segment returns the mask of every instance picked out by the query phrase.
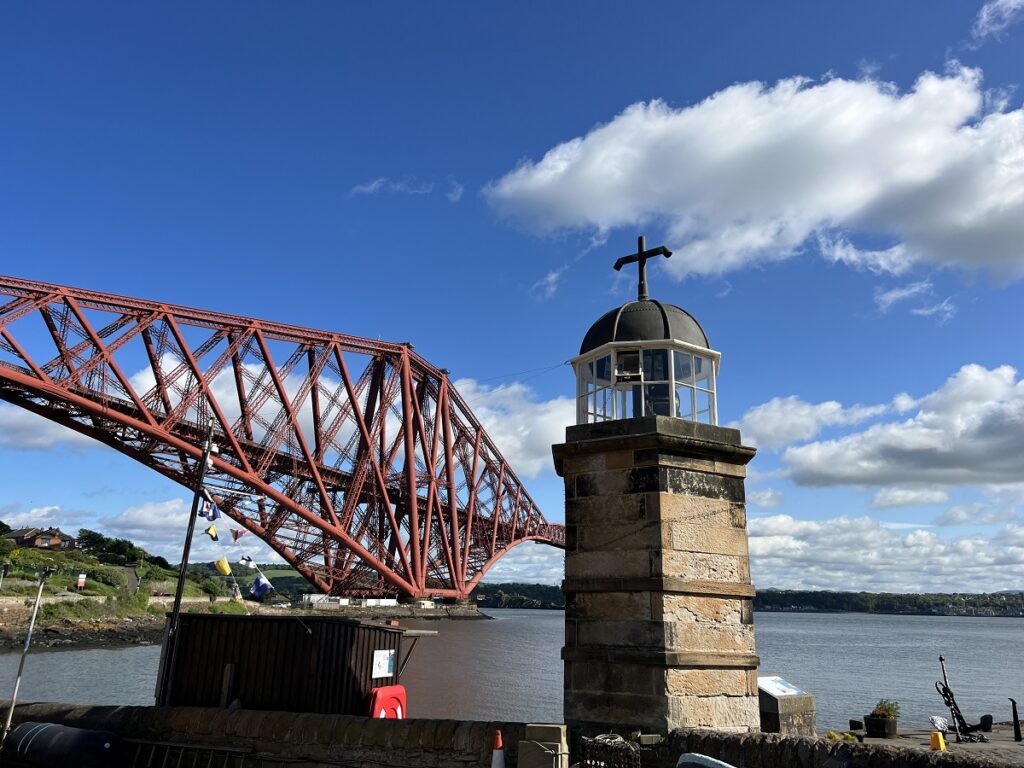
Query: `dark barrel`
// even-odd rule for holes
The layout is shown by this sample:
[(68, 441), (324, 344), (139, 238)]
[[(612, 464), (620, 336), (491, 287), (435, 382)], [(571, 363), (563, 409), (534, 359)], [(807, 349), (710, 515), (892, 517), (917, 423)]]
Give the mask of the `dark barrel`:
[(82, 729), (51, 723), (25, 722), (14, 728), (10, 733), (4, 745), (2, 762), (44, 768), (68, 768), (72, 766), (84, 768), (106, 768), (122, 764), (122, 745), (119, 737), (109, 732)]
[(164, 679), (164, 666), (171, 665), (165, 689), (157, 691), (157, 706), (202, 706), (337, 714), (366, 715), (369, 693), (373, 688), (398, 684), (403, 630), (365, 621), (326, 616), (243, 616), (204, 614), (182, 614), (174, 647), (162, 649), (160, 681)]

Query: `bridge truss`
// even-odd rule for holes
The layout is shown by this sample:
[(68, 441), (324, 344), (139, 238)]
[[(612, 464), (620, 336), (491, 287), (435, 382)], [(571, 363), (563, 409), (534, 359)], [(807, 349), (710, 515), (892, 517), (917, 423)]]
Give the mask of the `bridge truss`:
[(405, 344), (383, 342), (121, 296), (0, 276), (0, 398), (97, 440), (191, 488), (208, 420), (212, 419), (217, 448), (206, 483), (224, 514), (266, 542), (318, 590), (328, 593), (465, 599), (491, 565), (514, 545), (533, 540), (564, 548), (564, 526), (549, 524), (443, 371), (434, 367)]

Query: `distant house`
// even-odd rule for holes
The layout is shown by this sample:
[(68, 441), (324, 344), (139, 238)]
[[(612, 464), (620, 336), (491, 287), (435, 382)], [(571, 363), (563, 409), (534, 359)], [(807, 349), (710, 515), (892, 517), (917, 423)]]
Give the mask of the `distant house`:
[(22, 528), (8, 532), (2, 536), (6, 539), (12, 541), (17, 547), (62, 550), (76, 549), (76, 539), (64, 533), (58, 528), (43, 529), (39, 528)]

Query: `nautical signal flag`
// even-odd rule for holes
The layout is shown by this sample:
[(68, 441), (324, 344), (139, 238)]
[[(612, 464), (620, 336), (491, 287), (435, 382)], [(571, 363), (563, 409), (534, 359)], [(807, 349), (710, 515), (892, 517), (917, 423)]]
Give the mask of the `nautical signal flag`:
[(218, 541), (219, 537), (214, 525), (211, 525), (203, 531), (214, 541)]
[(256, 568), (256, 565), (251, 556), (245, 555), (238, 560), (239, 564), (246, 566), (250, 568)]
[(220, 509), (204, 488), (203, 497), (199, 509), (199, 513), (208, 520), (212, 522), (220, 516)]
[(257, 599), (261, 598), (274, 588), (270, 581), (264, 575), (260, 574), (253, 583), (250, 588), (250, 594)]
[(226, 558), (221, 558), (215, 562), (215, 567), (218, 572), (222, 575), (227, 576), (231, 576), (231, 567)]
[(243, 530), (235, 529), (231, 529), (231, 532), (233, 539), (234, 544), (240, 545), (240, 541), (241, 537), (245, 535), (249, 531), (242, 529)]

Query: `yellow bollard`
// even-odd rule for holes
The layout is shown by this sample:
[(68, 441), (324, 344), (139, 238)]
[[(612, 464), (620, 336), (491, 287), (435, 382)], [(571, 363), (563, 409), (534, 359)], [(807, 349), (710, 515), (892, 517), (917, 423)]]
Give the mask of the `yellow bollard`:
[(932, 751), (940, 751), (944, 752), (947, 751), (943, 733), (936, 731), (931, 733), (930, 745)]

